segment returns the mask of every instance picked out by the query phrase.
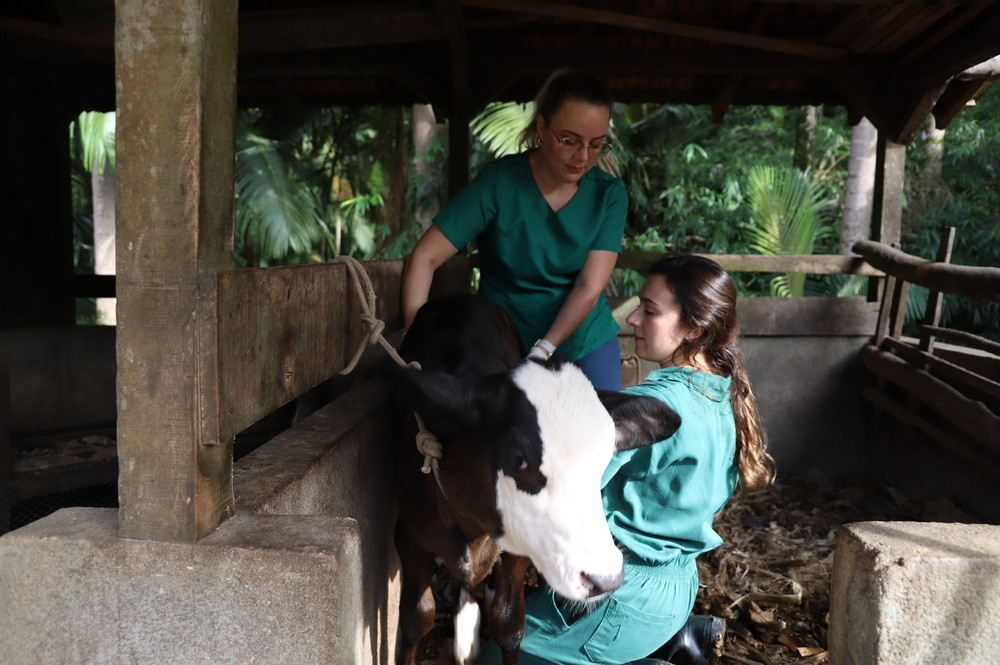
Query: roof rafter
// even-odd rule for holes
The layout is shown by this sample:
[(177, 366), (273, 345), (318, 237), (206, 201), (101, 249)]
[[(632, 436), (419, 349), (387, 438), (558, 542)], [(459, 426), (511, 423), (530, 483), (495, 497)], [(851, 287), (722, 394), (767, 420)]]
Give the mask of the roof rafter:
[(570, 20), (584, 21), (654, 33), (711, 41), (756, 49), (823, 59), (835, 59), (848, 54), (845, 49), (835, 47), (748, 34), (730, 30), (710, 28), (673, 21), (545, 2), (536, 2), (532, 0), (461, 0), (462, 5)]

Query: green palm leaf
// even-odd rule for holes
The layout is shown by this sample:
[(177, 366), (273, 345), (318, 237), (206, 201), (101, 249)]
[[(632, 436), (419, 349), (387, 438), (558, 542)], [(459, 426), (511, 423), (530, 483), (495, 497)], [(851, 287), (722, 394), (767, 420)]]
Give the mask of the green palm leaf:
[(485, 109), (471, 121), (470, 125), (474, 133), (486, 146), (496, 158), (517, 152), (526, 147), (521, 142), (521, 134), (534, 117), (534, 105), (530, 103), (525, 104), (514, 102), (495, 102), (487, 105)]
[(258, 256), (281, 259), (291, 253), (300, 254), (308, 252), (323, 235), (323, 203), (313, 188), (304, 183), (280, 152), (280, 143), (247, 133), (241, 140), (236, 161), (235, 190), (237, 201), (235, 212), (236, 236), (251, 247)]
[[(746, 228), (750, 237), (750, 249), (761, 254), (774, 255), (811, 254), (816, 240), (823, 231), (820, 212), (822, 204), (820, 191), (804, 173), (796, 169), (776, 169), (764, 166), (754, 166), (748, 172), (748, 198), (752, 221)], [(771, 285), (772, 294), (785, 297), (804, 295), (805, 274), (786, 274), (773, 278)]]
[(113, 173), (116, 161), (115, 142), (116, 117), (114, 112), (105, 113), (97, 112), (82, 112), (77, 119), (77, 125), (79, 129), (82, 149), (82, 159), (84, 168), (92, 172), (97, 171), (103, 173), (107, 165)]

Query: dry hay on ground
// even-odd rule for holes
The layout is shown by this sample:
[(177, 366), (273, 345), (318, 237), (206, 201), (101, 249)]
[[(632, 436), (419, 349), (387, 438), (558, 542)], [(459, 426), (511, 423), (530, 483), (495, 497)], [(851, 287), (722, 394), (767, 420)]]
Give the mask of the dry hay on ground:
[(727, 618), (727, 631), (721, 664), (770, 665), (824, 663), (828, 660), (827, 638), (830, 585), (837, 528), (850, 522), (891, 520), (967, 522), (975, 520), (944, 499), (915, 502), (896, 490), (868, 482), (848, 482), (825, 478), (785, 477), (765, 490), (734, 498), (716, 518), (716, 529), (725, 541), (721, 547), (698, 558), (701, 588), (694, 612)]
[[(871, 482), (837, 480), (830, 478), (784, 476), (772, 486), (755, 493), (734, 497), (716, 519), (715, 528), (725, 541), (722, 546), (699, 557), (698, 564), (702, 585), (695, 604), (695, 614), (710, 614), (727, 619), (727, 631), (720, 665), (809, 665), (828, 661), (827, 640), (830, 582), (837, 528), (846, 523), (862, 521), (905, 520), (959, 522), (976, 521), (944, 499), (915, 502), (900, 492)], [(419, 665), (450, 665), (451, 615), (441, 611), (423, 645)], [(439, 568), (435, 577), (435, 593), (440, 611), (450, 606), (458, 592)]]

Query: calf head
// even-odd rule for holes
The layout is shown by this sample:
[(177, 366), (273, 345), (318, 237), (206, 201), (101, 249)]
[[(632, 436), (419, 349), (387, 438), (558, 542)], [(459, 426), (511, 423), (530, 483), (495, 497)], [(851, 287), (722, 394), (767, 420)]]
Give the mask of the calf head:
[(602, 506), (600, 479), (613, 454), (665, 439), (677, 429), (681, 420), (671, 408), (656, 399), (611, 392), (599, 394), (576, 365), (555, 359), (544, 364), (528, 360), (504, 374), (473, 378), (430, 372), (406, 371), (404, 381), (411, 404), (443, 443), (442, 483), (454, 509), (476, 520), (504, 550), (530, 558), (552, 588), (561, 595), (575, 601), (590, 601), (619, 586), (623, 577), (622, 556), (609, 531)]

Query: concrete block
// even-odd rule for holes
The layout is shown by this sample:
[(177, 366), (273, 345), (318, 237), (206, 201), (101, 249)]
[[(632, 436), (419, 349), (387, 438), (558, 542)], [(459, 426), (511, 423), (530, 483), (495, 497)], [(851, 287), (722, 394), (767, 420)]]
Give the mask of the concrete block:
[(940, 664), (985, 665), (996, 663), (1000, 652), (1000, 543), (1000, 526), (943, 523), (863, 522), (843, 526), (838, 535), (832, 579), (829, 641), (831, 665), (913, 665)]
[(117, 513), (112, 509), (69, 508), (0, 538), (0, 661), (6, 665), (52, 665), (57, 663), (125, 665), (250, 664), (288, 665), (334, 663), (349, 665), (372, 662), (372, 654), (362, 653), (366, 629), (358, 609), (362, 593), (362, 562), (357, 521), (324, 516), (269, 516), (248, 513), (237, 515), (198, 545), (119, 539)]

